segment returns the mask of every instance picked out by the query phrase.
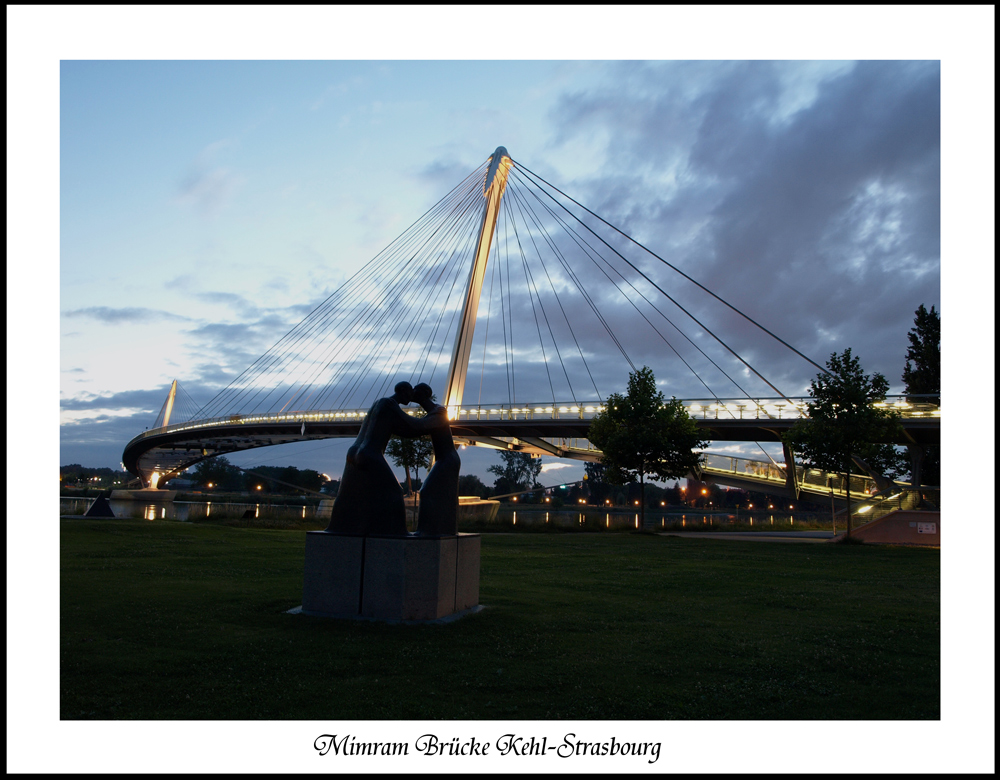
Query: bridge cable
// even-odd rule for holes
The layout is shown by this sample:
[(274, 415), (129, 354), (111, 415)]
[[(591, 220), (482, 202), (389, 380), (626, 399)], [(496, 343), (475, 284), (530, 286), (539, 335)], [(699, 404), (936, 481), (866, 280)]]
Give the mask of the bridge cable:
[[(574, 239), (577, 244), (612, 284), (616, 287), (623, 297), (649, 325), (716, 400), (720, 400), (718, 396), (693, 367), (683, 357), (672, 344), (645, 315), (606, 272), (596, 262), (590, 253), (580, 245), (581, 241), (612, 271), (670, 325), (696, 350), (740, 391), (749, 398), (750, 394), (745, 390), (699, 346), (665, 314), (654, 304), (599, 252), (546, 206), (549, 212)], [(562, 204), (557, 204), (565, 212), (576, 219)], [(644, 280), (646, 277), (640, 273)]]
[[(403, 272), (406, 266), (397, 273), (395, 283), (383, 298), (377, 309), (378, 316), (373, 316), (372, 312), (364, 319), (368, 329), (362, 338), (372, 339), (388, 318), (391, 328), (390, 335), (396, 332), (400, 323), (404, 322), (409, 309), (404, 305), (396, 306), (402, 299), (404, 303), (414, 298), (414, 290), (418, 294), (429, 284), (433, 284), (433, 276), (419, 275), (420, 281), (416, 287), (410, 283), (410, 275)], [(461, 216), (470, 214), (474, 206), (474, 199), (469, 195), (463, 203), (463, 210), (458, 220), (452, 221), (447, 230), (439, 235), (434, 250), (440, 249), (445, 241), (453, 241), (449, 234), (461, 235)], [(378, 366), (371, 356), (366, 356), (366, 365), (363, 371), (355, 376), (342, 390), (339, 397), (347, 400), (366, 379), (367, 375)], [(395, 291), (395, 295), (390, 302), (385, 303), (390, 291)], [(370, 389), (362, 397), (362, 402), (366, 401)], [(422, 271), (424, 266), (418, 265), (416, 271)], [(387, 342), (384, 335), (380, 341)]]
[[(378, 397), (386, 392), (394, 374), (402, 369), (403, 362), (408, 359), (410, 352), (418, 355), (414, 360), (419, 360), (419, 353), (429, 353), (434, 347), (433, 342), (424, 342), (424, 346), (415, 350), (410, 346), (416, 342), (414, 331), (418, 333), (424, 328), (424, 317), (414, 316), (412, 307), (407, 306), (400, 311), (399, 320), (389, 335), (390, 341), (401, 326), (405, 326), (405, 332), (397, 341), (397, 346), (393, 354), (389, 359), (389, 368), (382, 373), (382, 383), (374, 396)], [(458, 271), (451, 274), (454, 280), (460, 276), (461, 266), (456, 261), (462, 257), (457, 244), (452, 250), (447, 264), (439, 264), (435, 275), (433, 266), (427, 271), (423, 285), (413, 291), (407, 300), (415, 300), (422, 311), (432, 310), (444, 287), (440, 282), (454, 262)], [(444, 302), (444, 306), (448, 307), (453, 284), (448, 297)], [(411, 377), (415, 379), (413, 372), (411, 368)], [(439, 350), (445, 348), (443, 343)]]
[[(517, 161), (516, 166), (561, 194), (631, 242), (635, 244), (687, 279), (735, 312), (747, 320), (811, 364), (825, 373), (830, 372), (790, 345), (782, 339), (710, 290), (624, 232), (602, 218), (522, 164)], [(782, 397), (787, 397), (779, 392)]]
[(577, 217), (567, 210), (574, 218), (644, 279), (655, 288), (718, 342), (773, 390), (786, 400), (792, 402), (790, 398), (776, 387), (709, 328), (632, 263)]
[[(331, 309), (324, 317), (307, 325), (303, 330), (297, 342), (301, 342), (312, 337), (314, 345), (320, 342), (318, 337), (322, 337), (339, 323), (349, 322), (351, 326), (357, 327), (359, 322), (355, 313), (371, 311), (369, 291), (373, 288), (376, 292), (385, 287), (384, 282), (386, 278), (399, 279), (398, 257), (405, 259), (404, 253), (408, 253), (407, 246), (427, 240), (421, 238), (421, 233), (427, 232), (431, 220), (426, 220), (421, 224), (415, 225), (397, 241), (395, 247), (390, 247), (384, 253), (386, 261), (372, 273), (358, 280), (353, 289), (349, 287), (343, 291), (350, 294), (352, 305), (338, 310)], [(300, 351), (296, 364), (300, 365), (315, 349), (315, 345), (312, 350)], [(268, 394), (273, 394), (274, 387)]]
[[(500, 308), (504, 348), (504, 363), (506, 375), (506, 387), (508, 395), (508, 403), (512, 408), (514, 404), (511, 385), (512, 357), (508, 352), (507, 327), (507, 313), (504, 305), (503, 270), (498, 256), (494, 269), (497, 275), (499, 286)], [(508, 232), (508, 221), (505, 216), (504, 220), (503, 243), (505, 257), (509, 251)], [(498, 255), (499, 253), (499, 234), (498, 237)]]
[[(635, 370), (635, 366), (620, 341), (619, 341), (589, 294), (570, 266), (564, 262), (563, 266), (574, 282), (595, 315), (604, 328), (608, 335), (622, 354), (626, 361), (633, 370)], [(609, 281), (613, 282), (609, 276)], [(598, 390), (598, 398), (600, 394)]]
[[(539, 249), (529, 222), (525, 219), (525, 232), (531, 242), (533, 248), (551, 289), (554, 297), (587, 372), (599, 397), (600, 396), (575, 334), (543, 259), (542, 253)], [(542, 305), (540, 292), (536, 289), (536, 295), (551, 338), (572, 398), (573, 402), (577, 404), (577, 399), (552, 327), (546, 313), (546, 308)], [(525, 209), (530, 213), (538, 230), (546, 240), (546, 243), (551, 244), (550, 238), (544, 228), (537, 219), (536, 215), (526, 205), (516, 188), (515, 188), (511, 190), (513, 201), (523, 219)], [(532, 285), (536, 284), (532, 276)]]
[[(534, 192), (528, 189), (540, 204), (574, 240), (578, 247), (596, 264), (588, 249), (599, 257), (637, 294), (644, 300), (717, 369), (749, 399), (750, 395), (733, 379), (708, 355), (682, 331), (678, 327), (671, 319), (664, 314), (622, 275), (588, 242), (567, 224), (547, 205), (538, 199)], [(637, 307), (633, 307), (701, 383), (718, 404), (735, 420), (735, 415), (699, 374)], [(586, 295), (581, 282), (577, 278), (567, 263), (563, 265), (581, 290)], [(770, 461), (775, 462), (773, 458), (763, 447), (759, 442), (754, 442)], [(625, 299), (630, 300), (611, 278), (604, 272), (609, 281), (620, 291)], [(561, 259), (563, 256), (553, 247)], [(569, 211), (560, 205), (563, 211)]]
[[(749, 394), (741, 386), (668, 317), (658, 308), (587, 241), (568, 225), (547, 205), (538, 201), (573, 240), (577, 245), (627, 301), (683, 363), (716, 400), (720, 401), (718, 396), (698, 373), (629, 297), (596, 261), (592, 255), (595, 255), (626, 284), (669, 324), (738, 389), (749, 398)], [(569, 266), (565, 263), (564, 266), (574, 281), (589, 300), (582, 283)], [(531, 193), (537, 200), (537, 194)]]
[[(585, 369), (597, 396), (600, 400), (601, 395), (585, 358), (578, 339), (550, 275), (549, 271), (543, 260), (542, 255), (534, 239), (534, 235), (530, 229), (527, 231), (558, 306), (579, 354)], [(511, 193), (520, 212), (528, 211), (537, 230), (541, 235), (558, 260), (562, 259), (550, 235), (517, 188), (512, 188)], [(574, 403), (578, 402), (567, 374), (567, 380)]]
[[(531, 306), (541, 350), (542, 354), (542, 360), (545, 370), (553, 400), (555, 399), (555, 394), (544, 346), (534, 302), (531, 296), (532, 288), (528, 272), (527, 260), (518, 234), (516, 222), (512, 221), (512, 225), (516, 242), (520, 255), (527, 285), (528, 285), (528, 298)], [(502, 203), (508, 209), (510, 207)], [(542, 305), (539, 300), (539, 307)]]
[[(398, 301), (412, 298), (413, 286), (410, 282), (411, 275), (418, 279), (418, 290), (428, 283), (427, 276), (421, 273), (422, 267), (417, 259), (420, 252), (426, 251), (429, 244), (437, 236), (436, 246), (440, 246), (447, 234), (439, 234), (442, 225), (447, 224), (442, 222), (422, 241), (419, 249), (413, 254), (405, 260), (402, 267), (392, 269), (393, 282), (388, 286), (383, 288), (383, 297), (372, 305), (368, 306), (360, 321), (355, 320), (355, 339), (359, 338), (363, 341), (370, 339), (377, 330), (388, 317), (394, 314), (394, 306)], [(325, 369), (331, 366), (333, 362), (347, 347), (342, 343), (327, 350)], [(367, 367), (347, 388), (357, 386), (367, 372), (375, 363), (369, 354), (366, 364)], [(339, 381), (343, 373), (343, 368), (330, 379), (326, 386), (329, 390)], [(396, 314), (395, 319), (389, 320), (395, 330), (402, 315)], [(405, 273), (407, 267), (413, 265), (416, 260), (418, 266), (409, 273)], [(317, 399), (312, 408), (319, 404), (326, 392), (325, 390)], [(366, 333), (356, 334), (361, 328), (366, 328)], [(352, 392), (348, 388), (347, 396)], [(400, 311), (406, 310), (401, 306)], [(386, 343), (384, 337), (381, 342)], [(451, 211), (454, 213), (457, 206)]]
[[(355, 298), (364, 296), (352, 295), (356, 288), (362, 288), (368, 282), (368, 277), (376, 274), (369, 271), (382, 271), (378, 266), (392, 263), (392, 252), (383, 252), (384, 263), (369, 263), (364, 273), (359, 273), (341, 288), (294, 329), (298, 331), (293, 338), (284, 339), (286, 347), (292, 347), (300, 343), (317, 330), (323, 331), (328, 330), (331, 316), (335, 324), (342, 312), (338, 312), (333, 305), (341, 298), (350, 297)], [(269, 361), (258, 361), (259, 366), (257, 378), (274, 365), (284, 361), (284, 354), (272, 348)], [(251, 394), (250, 397), (260, 394), (261, 390), (254, 391), (252, 383), (243, 388), (232, 401), (237, 401), (241, 395)], [(303, 360), (300, 354), (299, 364)], [(264, 357), (268, 357), (267, 352)]]
[[(394, 310), (392, 304), (413, 287), (409, 280), (410, 274), (404, 273), (405, 269), (414, 263), (421, 251), (425, 250), (437, 234), (437, 246), (444, 240), (439, 233), (443, 224), (456, 224), (452, 222), (438, 222), (426, 238), (417, 237), (416, 241), (409, 243), (419, 243), (421, 247), (412, 255), (410, 249), (404, 248), (409, 258), (404, 257), (402, 266), (393, 266), (387, 275), (392, 279), (389, 285), (378, 284), (382, 291), (382, 297), (373, 301), (360, 301), (354, 310), (363, 307), (360, 320), (352, 316), (353, 339), (369, 340), (375, 331)], [(329, 346), (321, 359), (327, 361), (319, 367), (320, 372), (331, 366), (333, 362), (346, 348), (346, 341)], [(330, 390), (334, 384), (340, 380), (346, 367), (342, 367), (326, 385)], [(417, 272), (416, 276), (422, 284), (426, 284), (427, 278)], [(462, 205), (457, 203), (452, 209), (452, 215)], [(325, 392), (311, 406), (315, 409)], [(374, 361), (368, 360), (366, 364), (370, 369)], [(310, 382), (311, 384), (319, 372), (315, 372)], [(363, 373), (361, 377), (355, 376), (355, 381), (363, 377)], [(363, 328), (364, 332), (358, 333)], [(464, 199), (468, 199), (468, 193)], [(384, 281), (380, 277), (379, 282)], [(389, 304), (385, 303), (389, 298)], [(418, 266), (418, 271), (422, 269)]]
[(482, 389), (484, 380), (487, 348), (489, 337), (489, 329), (492, 311), (494, 287), (496, 276), (496, 270), (499, 263), (498, 257), (499, 251), (499, 241), (492, 246), (492, 251), (494, 258), (493, 266), (491, 271), (489, 292), (487, 302), (487, 312), (485, 329), (483, 341), (483, 356), (482, 361), (477, 406), (482, 406)]
[[(259, 358), (239, 375), (203, 407), (199, 410), (198, 415), (209, 416), (213, 409), (220, 409), (219, 405), (230, 391), (234, 391), (237, 384), (241, 381), (256, 381), (248, 379), (256, 373), (258, 377), (266, 370), (272, 367), (281, 357), (278, 348), (287, 343), (293, 335), (312, 318), (327, 308), (331, 308), (338, 298), (344, 297), (367, 275), (382, 265), (390, 249), (413, 227), (411, 226), (351, 277), (337, 290), (321, 303), (301, 322), (296, 325)], [(419, 218), (417, 224), (452, 198), (454, 192), (461, 190), (468, 180), (476, 176), (474, 172)], [(243, 394), (242, 390), (236, 394), (236, 400)]]
[(510, 219), (509, 214), (503, 211), (505, 230), (505, 257), (504, 268), (507, 278), (507, 320), (510, 326), (510, 393), (512, 406), (516, 404), (516, 383), (514, 338), (514, 321), (512, 309), (513, 298), (510, 271), (510, 264), (509, 233)]

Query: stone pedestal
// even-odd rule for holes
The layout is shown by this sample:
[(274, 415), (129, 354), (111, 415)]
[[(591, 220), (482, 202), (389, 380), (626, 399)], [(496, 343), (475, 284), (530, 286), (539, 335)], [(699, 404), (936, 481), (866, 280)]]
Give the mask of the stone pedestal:
[(338, 617), (357, 617), (388, 620), (436, 620), (478, 606), (481, 538), (477, 533), (438, 537), (402, 536), (356, 536), (323, 532), (307, 532), (302, 613)]
[(304, 613), (336, 616), (357, 616), (360, 612), (364, 537), (322, 532), (307, 532), (305, 554), (303, 600), (302, 608)]

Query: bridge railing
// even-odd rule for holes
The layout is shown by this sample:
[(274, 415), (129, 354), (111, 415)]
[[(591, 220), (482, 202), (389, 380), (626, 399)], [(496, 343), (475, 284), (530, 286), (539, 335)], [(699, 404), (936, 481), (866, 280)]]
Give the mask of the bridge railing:
[[(694, 419), (711, 419), (784, 420), (808, 417), (808, 404), (812, 399), (808, 397), (776, 398), (693, 399), (681, 401)], [(472, 420), (590, 419), (606, 409), (602, 403), (574, 402), (558, 403), (465, 405), (450, 408), (450, 418), (455, 421)], [(894, 410), (903, 418), (940, 417), (940, 406), (930, 401), (918, 403), (902, 395), (890, 396), (874, 406)]]
[[(891, 488), (865, 499), (851, 507), (852, 517), (855, 525), (862, 525), (877, 519), (895, 510), (923, 509), (940, 510), (940, 489), (936, 487), (912, 488), (905, 484), (897, 484)], [(846, 508), (837, 513), (841, 515), (846, 512)]]
[[(685, 400), (684, 403), (692, 417), (699, 419), (742, 419), (753, 420), (770, 419), (781, 420), (807, 418), (810, 397), (792, 397), (794, 398), (722, 399), (697, 399)], [(940, 408), (935, 396), (916, 397), (912, 396), (895, 395), (886, 397), (885, 402), (877, 402), (874, 406), (894, 411), (904, 418), (940, 418)]]
[[(728, 474), (748, 479), (752, 481), (764, 481), (784, 485), (786, 481), (786, 468), (784, 464), (777, 464), (770, 462), (711, 453), (706, 453), (702, 468), (713, 474)], [(846, 496), (847, 481), (845, 475), (827, 472), (796, 465), (796, 481), (800, 488), (804, 488), (812, 492), (822, 492), (829, 493), (831, 489), (838, 498)], [(875, 493), (875, 481), (868, 476), (852, 474), (850, 484), (852, 495), (859, 498)]]
[[(476, 422), (562, 419), (583, 420), (591, 419), (606, 408), (602, 403), (570, 401), (511, 404), (482, 404), (453, 407), (448, 411), (452, 422), (472, 421)], [(788, 420), (807, 417), (809, 397), (793, 398), (721, 399), (695, 399), (682, 401), (694, 419), (751, 420)], [(367, 408), (321, 411), (296, 411), (276, 413), (234, 414), (183, 422), (145, 431), (134, 438), (133, 442), (152, 435), (235, 424), (335, 422), (348, 422), (363, 419), (367, 414)], [(888, 396), (885, 402), (876, 405), (896, 410), (903, 418), (940, 418), (940, 408), (936, 403), (916, 403), (903, 396)], [(421, 416), (424, 410), (406, 409), (408, 414)]]

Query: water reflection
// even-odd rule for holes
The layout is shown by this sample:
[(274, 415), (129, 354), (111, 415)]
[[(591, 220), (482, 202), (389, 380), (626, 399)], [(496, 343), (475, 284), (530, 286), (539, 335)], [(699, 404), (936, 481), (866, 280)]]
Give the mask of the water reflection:
[[(502, 505), (495, 520), (498, 527), (509, 526), (525, 527), (547, 524), (557, 527), (575, 527), (581, 530), (639, 529), (642, 525), (641, 515), (627, 510), (623, 512), (609, 511), (605, 508), (588, 507), (582, 510), (576, 507), (564, 511), (520, 508), (516, 510)], [(646, 512), (645, 527), (665, 530), (690, 530), (701, 528), (714, 530), (739, 527), (762, 531), (766, 525), (781, 527), (796, 526), (795, 519), (809, 528), (830, 528), (830, 521), (828, 516), (798, 514), (794, 515), (760, 515), (689, 512), (680, 513)]]
[[(284, 505), (261, 503), (189, 502), (181, 501), (149, 502), (132, 500), (112, 499), (109, 504), (116, 518), (126, 518), (143, 519), (148, 521), (168, 519), (183, 521), (196, 521), (202, 519), (242, 519), (248, 516), (258, 518), (263, 515), (272, 519), (303, 520), (317, 517), (317, 506), (301, 504)], [(60, 516), (84, 516), (95, 499), (91, 498), (66, 498), (60, 497)]]

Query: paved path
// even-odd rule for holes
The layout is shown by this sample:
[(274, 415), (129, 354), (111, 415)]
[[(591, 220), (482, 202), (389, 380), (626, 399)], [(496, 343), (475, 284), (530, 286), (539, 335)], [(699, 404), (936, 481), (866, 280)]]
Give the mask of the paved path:
[(810, 543), (823, 542), (833, 537), (833, 533), (826, 531), (786, 531), (734, 532), (685, 532), (661, 532), (660, 535), (690, 538), (699, 538), (783, 542), (806, 542)]

